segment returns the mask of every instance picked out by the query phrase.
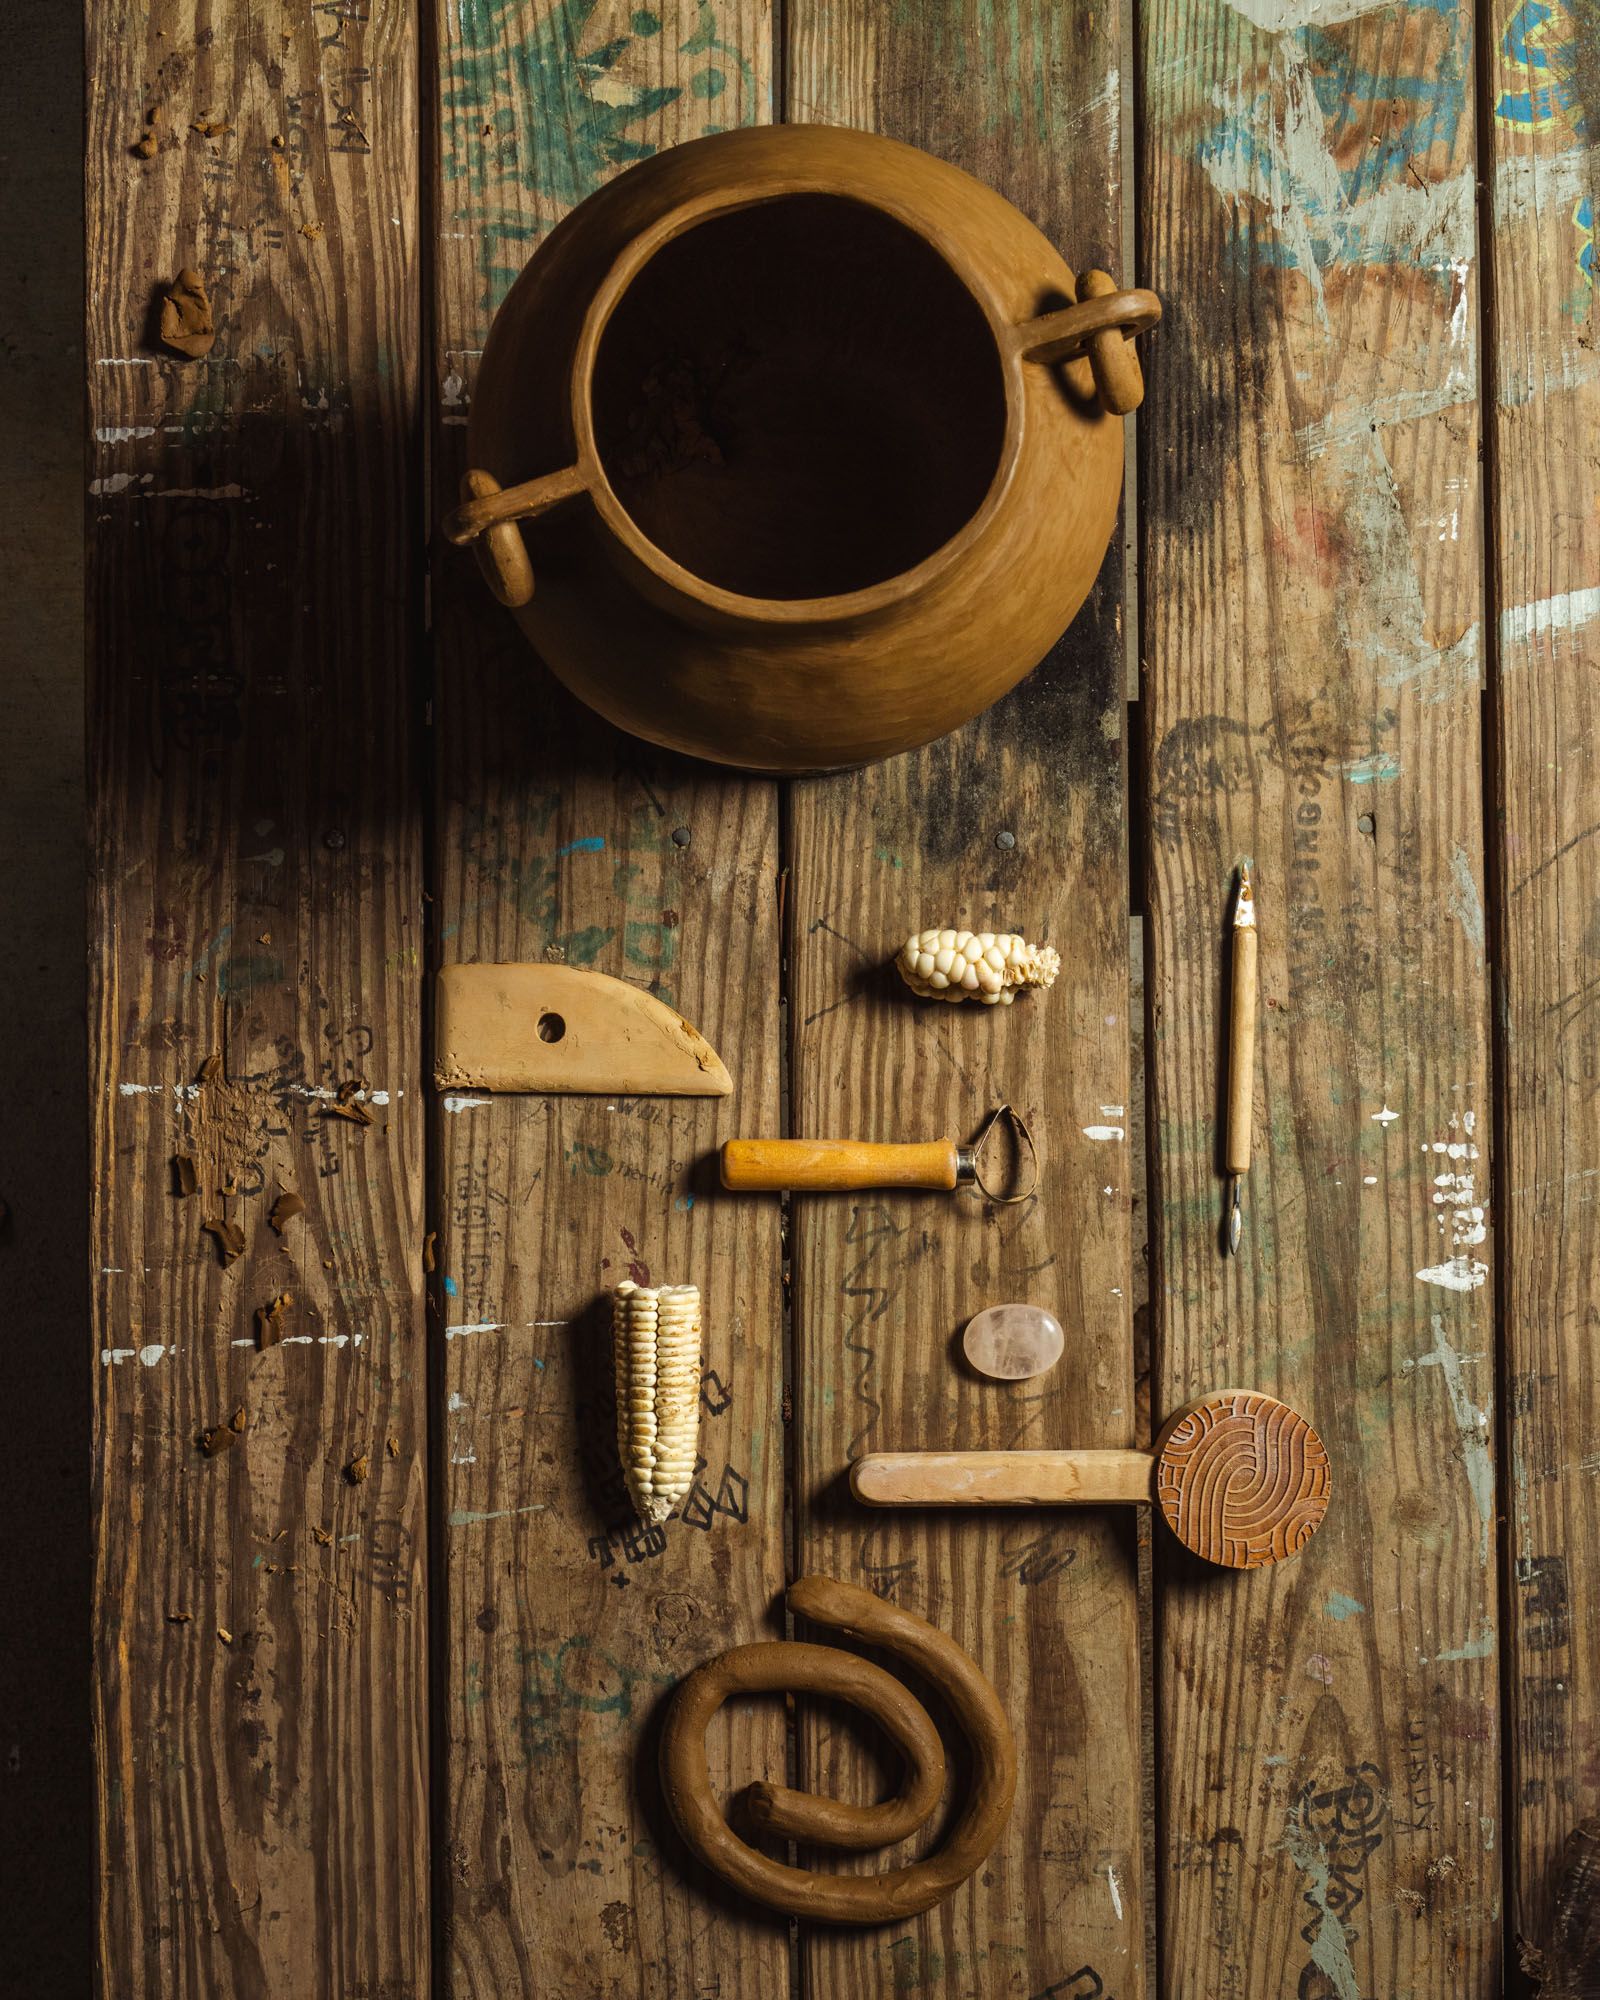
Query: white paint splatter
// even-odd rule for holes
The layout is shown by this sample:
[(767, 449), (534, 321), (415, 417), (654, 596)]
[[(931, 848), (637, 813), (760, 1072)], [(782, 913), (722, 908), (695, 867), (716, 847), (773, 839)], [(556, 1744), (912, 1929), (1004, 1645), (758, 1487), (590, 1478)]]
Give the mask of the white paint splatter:
[(1378, 1122), (1383, 1126), (1386, 1132), (1389, 1125), (1398, 1120), (1401, 1114), (1389, 1108), (1385, 1102), (1380, 1112), (1373, 1114), (1371, 1122)]
[(1106, 1872), (1110, 1894), (1116, 1918), (1120, 1922), (1124, 1920), (1124, 1910), (1116, 1867), (1108, 1865)]
[(1488, 1414), (1473, 1403), (1465, 1389), (1462, 1369), (1485, 1358), (1480, 1355), (1462, 1355), (1453, 1348), (1446, 1337), (1442, 1315), (1431, 1315), (1435, 1346), (1414, 1363), (1406, 1362), (1403, 1372), (1409, 1373), (1413, 1366), (1440, 1368), (1458, 1435), (1462, 1462), (1480, 1520), (1480, 1560), (1487, 1562), (1494, 1503), (1494, 1481), (1489, 1439), (1490, 1427)]
[(491, 1098), (480, 1096), (458, 1095), (445, 1095), (441, 1100), (443, 1111), (454, 1114), (484, 1106), (491, 1102)]
[(98, 426), (94, 432), (95, 441), (105, 444), (118, 444), (155, 435), (155, 425), (140, 425), (118, 426)]
[(1374, 1175), (1363, 1175), (1363, 1185), (1370, 1186), (1376, 1186), (1378, 1181), (1378, 1176)]
[(143, 1366), (150, 1367), (156, 1365), (169, 1350), (164, 1343), (152, 1343), (139, 1347), (138, 1358)]
[(483, 1512), (463, 1509), (453, 1510), (447, 1517), (448, 1525), (454, 1528), (538, 1512), (546, 1511), (546, 1503), (532, 1503), (524, 1506)]
[(1485, 964), (1486, 936), (1484, 910), (1475, 879), (1470, 858), (1460, 844), (1452, 846), (1450, 861), (1451, 885), (1446, 898), (1448, 910), (1459, 922), (1473, 952), (1477, 967), (1481, 971)]
[(118, 1094), (129, 1098), (142, 1095), (163, 1096), (169, 1089), (178, 1101), (192, 1101), (198, 1096), (200, 1086), (194, 1083), (178, 1084), (122, 1082), (117, 1085)]
[(1499, 629), (1502, 646), (1512, 647), (1553, 634), (1582, 630), (1600, 614), (1600, 586), (1564, 592), (1501, 612)]
[(1097, 1142), (1120, 1141), (1125, 1138), (1125, 1129), (1121, 1125), (1098, 1124), (1085, 1126), (1081, 1129), (1085, 1137)]
[(102, 1349), (101, 1354), (102, 1365), (106, 1366), (119, 1365), (133, 1358), (137, 1351), (133, 1348), (110, 1347)]
[(1438, 1265), (1421, 1268), (1415, 1273), (1417, 1280), (1455, 1291), (1466, 1292), (1482, 1286), (1488, 1274), (1487, 1264), (1458, 1255)]
[(1099, 1108), (1103, 1118), (1119, 1120), (1125, 1116), (1125, 1107), (1120, 1104), (1102, 1104)]
[(1292, 32), (1309, 26), (1328, 27), (1377, 10), (1384, 0), (1232, 0), (1235, 9), (1265, 33)]

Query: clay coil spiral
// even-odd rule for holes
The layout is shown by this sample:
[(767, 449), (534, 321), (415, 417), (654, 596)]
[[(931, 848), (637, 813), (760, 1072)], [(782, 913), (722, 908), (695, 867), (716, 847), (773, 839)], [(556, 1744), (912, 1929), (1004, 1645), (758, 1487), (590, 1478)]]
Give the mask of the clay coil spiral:
[(901, 1840), (929, 1819), (944, 1790), (945, 1760), (938, 1734), (923, 1707), (891, 1673), (851, 1653), (800, 1642), (764, 1642), (732, 1649), (688, 1674), (673, 1697), (659, 1754), (664, 1793), (678, 1830), (699, 1859), (741, 1892), (772, 1908), (818, 1921), (862, 1925), (896, 1921), (930, 1909), (975, 1871), (997, 1841), (1013, 1803), (1017, 1756), (1012, 1732), (988, 1679), (970, 1656), (926, 1621), (852, 1585), (810, 1575), (789, 1586), (788, 1603), (794, 1614), (895, 1655), (939, 1689), (972, 1749), (972, 1792), (937, 1852), (877, 1876), (833, 1875), (787, 1865), (761, 1853), (734, 1834), (711, 1791), (705, 1740), (708, 1721), (729, 1697), (755, 1692), (808, 1691), (844, 1699), (866, 1710), (900, 1747), (908, 1767), (897, 1795), (882, 1803), (863, 1807), (758, 1781), (744, 1794), (748, 1815), (766, 1834), (857, 1852)]
[(1186, 1546), (1206, 1559), (1228, 1567), (1252, 1569), (1297, 1553), (1318, 1529), (1327, 1510), (1331, 1487), (1329, 1461), (1321, 1439), (1307, 1420), (1278, 1399), (1256, 1392), (1230, 1391), (1214, 1394), (1178, 1413), (1156, 1446), (1156, 1500), (1168, 1525)]

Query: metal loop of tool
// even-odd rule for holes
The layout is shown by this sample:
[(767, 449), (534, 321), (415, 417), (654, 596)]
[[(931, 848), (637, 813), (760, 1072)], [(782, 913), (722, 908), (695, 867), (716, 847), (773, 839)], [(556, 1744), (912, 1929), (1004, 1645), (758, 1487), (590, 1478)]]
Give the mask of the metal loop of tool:
[[(1001, 1103), (989, 1114), (969, 1151), (972, 1180), (984, 1197), (1001, 1204), (1015, 1204), (1026, 1200), (1038, 1189), (1040, 1170), (1038, 1150), (1030, 1129), (1022, 1114), (1007, 1103)], [(982, 1170), (983, 1156), (997, 1125), (1003, 1119), (1008, 1122), (1018, 1144), (1019, 1152), (1025, 1151), (1029, 1170), (1028, 1185), (1014, 1192), (1002, 1192), (985, 1181)]]

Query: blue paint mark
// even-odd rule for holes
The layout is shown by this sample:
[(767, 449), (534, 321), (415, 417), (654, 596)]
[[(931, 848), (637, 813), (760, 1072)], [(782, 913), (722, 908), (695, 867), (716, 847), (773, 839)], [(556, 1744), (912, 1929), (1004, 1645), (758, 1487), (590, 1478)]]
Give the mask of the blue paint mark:
[(532, 1361), (535, 1368), (543, 1371), (546, 1365), (544, 1360), (539, 1357), (532, 1357)]
[(558, 859), (571, 854), (603, 851), (606, 845), (605, 837), (601, 836), (593, 836), (579, 839), (557, 849), (556, 855)]
[(1328, 1598), (1323, 1607), (1323, 1614), (1341, 1623), (1350, 1617), (1364, 1613), (1366, 1608), (1361, 1602), (1342, 1592), (1335, 1591)]
[(1553, 6), (1543, 0), (1524, 0), (1507, 22), (1500, 49), (1510, 65), (1542, 75), (1543, 80), (1523, 91), (1502, 93), (1494, 113), (1499, 120), (1538, 132), (1566, 123), (1580, 143), (1588, 143), (1589, 125), (1578, 77), (1580, 51), (1590, 30), (1574, 0), (1557, 0)]
[(695, 1197), (690, 1194), (676, 1198), (674, 1208), (680, 1212), (687, 1212), (693, 1208)]
[(458, 1295), (458, 1284), (451, 1276), (445, 1276), (443, 1280), (443, 1289), (448, 1296), (454, 1297)]
[(1394, 781), (1400, 774), (1400, 761), (1398, 755), (1390, 752), (1381, 752), (1346, 765), (1346, 777), (1351, 784), (1363, 784)]

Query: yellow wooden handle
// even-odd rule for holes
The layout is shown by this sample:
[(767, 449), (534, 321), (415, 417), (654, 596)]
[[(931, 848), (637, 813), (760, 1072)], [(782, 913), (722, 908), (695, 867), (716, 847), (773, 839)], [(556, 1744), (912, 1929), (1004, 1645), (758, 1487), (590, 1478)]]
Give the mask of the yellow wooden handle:
[(722, 1184), (731, 1191), (836, 1190), (893, 1187), (918, 1187), (951, 1190), (957, 1185), (957, 1147), (948, 1139), (919, 1144), (881, 1144), (849, 1140), (735, 1139), (724, 1143), (721, 1155)]
[(1250, 1168), (1252, 1137), (1254, 1070), (1254, 1044), (1257, 991), (1257, 931), (1252, 925), (1235, 928), (1231, 972), (1232, 983), (1225, 1169), (1230, 1174), (1246, 1174)]
[(1091, 1451), (1030, 1450), (867, 1454), (851, 1467), (851, 1488), (858, 1501), (875, 1506), (980, 1506), (1087, 1505), (1149, 1501), (1152, 1497), (1154, 1460), (1150, 1453), (1129, 1449)]

